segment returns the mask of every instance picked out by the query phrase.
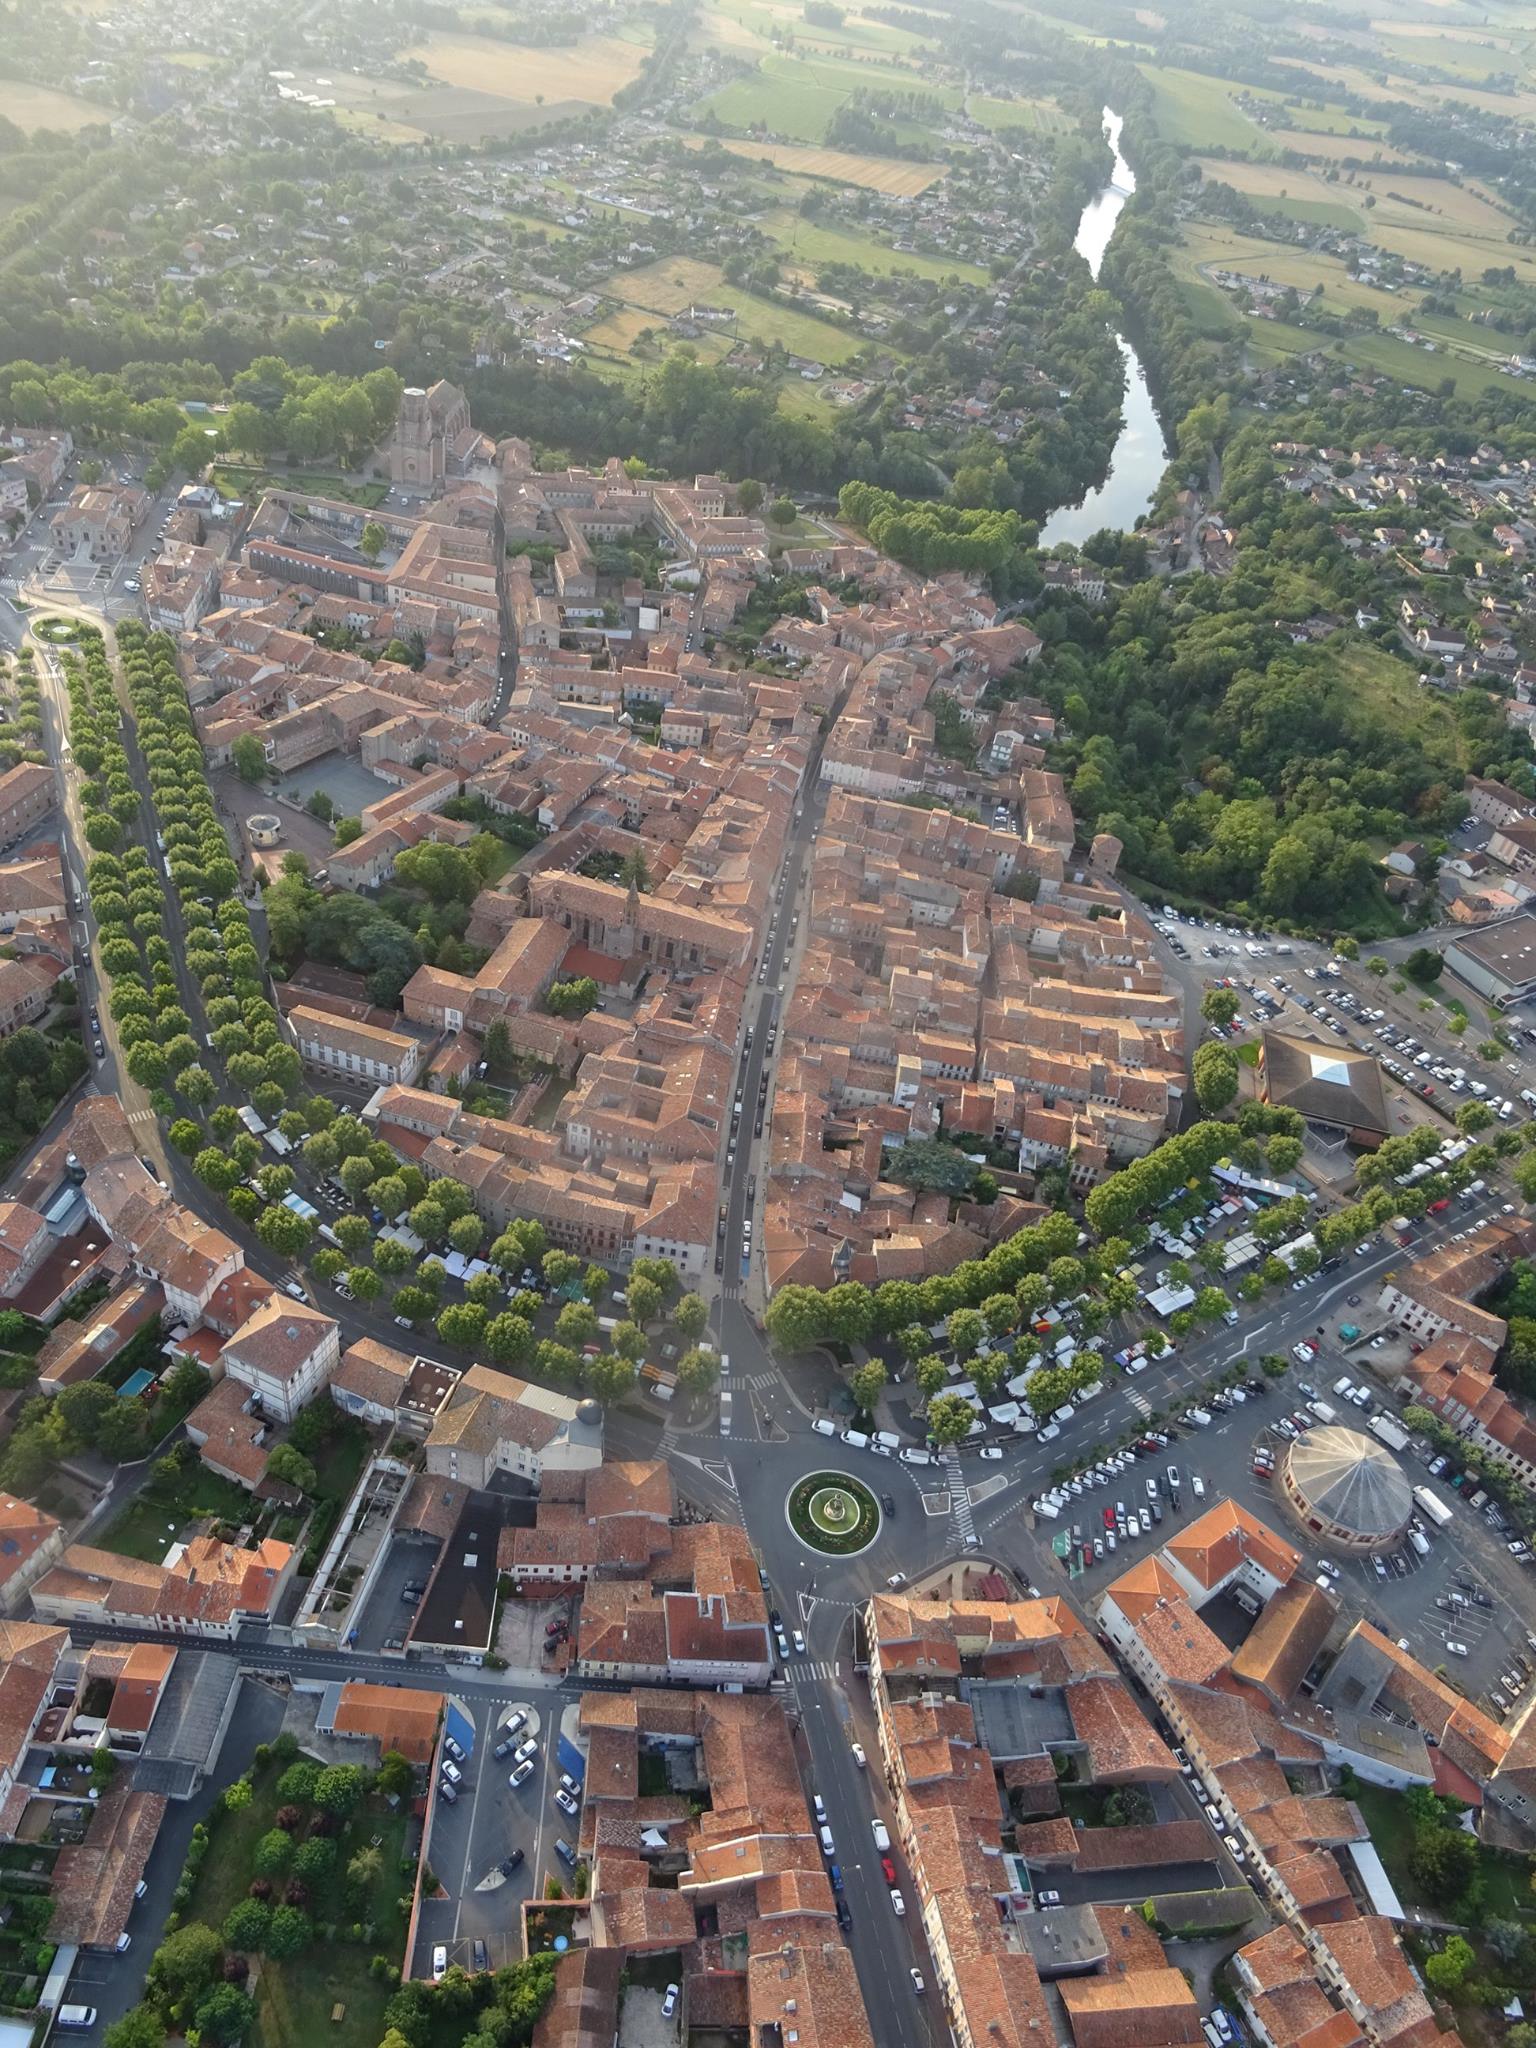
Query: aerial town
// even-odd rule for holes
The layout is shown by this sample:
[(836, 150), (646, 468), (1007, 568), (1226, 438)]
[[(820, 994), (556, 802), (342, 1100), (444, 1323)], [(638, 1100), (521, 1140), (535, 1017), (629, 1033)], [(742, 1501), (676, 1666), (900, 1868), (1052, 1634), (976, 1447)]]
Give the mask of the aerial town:
[(1517, 0), (1284, 10), (959, 0), (939, 11), (816, 0), (575, 0), (563, 9), (108, 3), (99, 20), (16, 0), (0, 86), (0, 1631), (0, 2047), (377, 2048), (1536, 2048), (1536, 45)]

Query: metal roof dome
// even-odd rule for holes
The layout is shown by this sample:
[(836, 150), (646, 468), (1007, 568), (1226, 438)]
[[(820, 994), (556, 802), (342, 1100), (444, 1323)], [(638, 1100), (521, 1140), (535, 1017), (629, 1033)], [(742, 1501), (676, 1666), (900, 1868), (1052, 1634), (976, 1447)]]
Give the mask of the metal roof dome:
[(1402, 1533), (1413, 1509), (1410, 1483), (1389, 1452), (1373, 1439), (1346, 1427), (1326, 1426), (1312, 1430), (1289, 1447), (1284, 1465), (1296, 1493), (1320, 1520), (1361, 1537), (1381, 1537), (1384, 1541)]

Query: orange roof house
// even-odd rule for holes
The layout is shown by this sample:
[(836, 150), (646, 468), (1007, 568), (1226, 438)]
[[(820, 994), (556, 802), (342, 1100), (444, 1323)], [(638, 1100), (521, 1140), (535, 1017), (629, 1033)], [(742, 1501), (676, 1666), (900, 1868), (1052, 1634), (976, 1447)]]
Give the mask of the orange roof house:
[(377, 1742), (380, 1755), (395, 1750), (416, 1765), (428, 1765), (434, 1753), (444, 1702), (442, 1693), (352, 1680), (342, 1684), (331, 1725), (331, 1732)]

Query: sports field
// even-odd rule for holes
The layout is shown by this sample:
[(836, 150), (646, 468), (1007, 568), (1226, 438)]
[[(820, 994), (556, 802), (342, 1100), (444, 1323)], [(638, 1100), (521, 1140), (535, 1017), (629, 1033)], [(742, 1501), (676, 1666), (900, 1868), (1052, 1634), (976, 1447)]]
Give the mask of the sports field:
[(720, 138), (724, 147), (749, 159), (767, 160), (779, 169), (792, 174), (866, 188), (894, 196), (916, 196), (943, 176), (942, 166), (886, 159), (853, 152), (736, 139)]

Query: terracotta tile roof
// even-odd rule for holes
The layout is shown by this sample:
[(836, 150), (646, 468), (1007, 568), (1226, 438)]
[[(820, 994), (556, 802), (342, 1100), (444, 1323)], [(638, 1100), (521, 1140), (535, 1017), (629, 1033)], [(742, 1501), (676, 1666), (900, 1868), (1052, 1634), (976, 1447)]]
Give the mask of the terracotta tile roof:
[(1235, 1959), (1257, 1992), (1269, 1991), (1289, 1984), (1316, 1981), (1316, 1969), (1307, 1950), (1288, 1926), (1280, 1925), (1238, 1950)]
[(1143, 1615), (1135, 1628), (1137, 1636), (1162, 1673), (1170, 1680), (1205, 1685), (1226, 1668), (1230, 1653), (1184, 1598), (1163, 1601)]
[(355, 1681), (343, 1683), (332, 1723), (337, 1733), (375, 1739), (381, 1751), (397, 1750), (415, 1764), (427, 1764), (435, 1752), (438, 1727), (444, 1704), (443, 1695), (434, 1691)]
[(50, 1625), (0, 1620), (0, 1766), (16, 1767), (50, 1689), (59, 1659), (70, 1642), (66, 1630)]
[(1207, 1860), (1211, 1851), (1210, 1833), (1203, 1821), (1189, 1820), (1160, 1823), (1154, 1826), (1117, 1828), (1111, 1827), (1077, 1830), (1079, 1870), (1145, 1869), (1180, 1862), (1201, 1862)]
[(61, 1848), (51, 1879), (55, 1911), (48, 1933), (60, 1942), (110, 1948), (125, 1928), (134, 1900), (134, 1886), (143, 1875), (168, 1803), (163, 1795), (132, 1790), (122, 1783), (109, 1789), (95, 1809), (83, 1844)]
[(533, 2029), (533, 2048), (611, 2048), (617, 2032), (620, 1988), (626, 1962), (620, 1949), (587, 1948), (571, 1950), (557, 1960), (553, 1998)]
[(1383, 2044), (1391, 2043), (1432, 2018), (1428, 2002), (1408, 1964), (1392, 1924), (1380, 1916), (1365, 1916), (1319, 1929), (1319, 1936), (1337, 1963), (1354, 1994), (1368, 2014), (1372, 2036)]
[(1250, 1559), (1283, 1583), (1290, 1581), (1301, 1561), (1300, 1553), (1238, 1503), (1221, 1500), (1170, 1539), (1165, 1548), (1170, 1558), (1183, 1567), (1202, 1586), (1211, 1590), (1231, 1575), (1245, 1559)]
[(1282, 1586), (1265, 1605), (1244, 1643), (1230, 1660), (1234, 1678), (1259, 1686), (1278, 1704), (1288, 1704), (1329, 1636), (1337, 1610), (1332, 1599), (1309, 1578), (1299, 1577)]
[(28, 1502), (13, 1496), (0, 1496), (0, 1588), (61, 1529), (61, 1525), (57, 1518)]
[(112, 1731), (146, 1734), (150, 1728), (165, 1685), (175, 1664), (177, 1650), (171, 1645), (140, 1643), (133, 1646), (122, 1662), (106, 1718)]
[(310, 1305), (275, 1291), (251, 1315), (224, 1347), (226, 1365), (242, 1366), (257, 1374), (286, 1381), (300, 1374), (316, 1352), (338, 1328), (333, 1318)]
[(1181, 1972), (1165, 1967), (1128, 1972), (1124, 1975), (1061, 1979), (1058, 1989), (1079, 2048), (1168, 2048), (1168, 2044), (1199, 2043), (1202, 2039), (1198, 2002)]
[(1121, 1782), (1129, 1778), (1177, 1777), (1178, 1765), (1124, 1684), (1117, 1679), (1088, 1679), (1066, 1687), (1064, 1698), (1075, 1734), (1087, 1745), (1093, 1779), (1099, 1783)]
[(1141, 1558), (1106, 1587), (1101, 1598), (1112, 1602), (1133, 1626), (1161, 1601), (1180, 1598), (1183, 1590), (1180, 1584), (1166, 1568), (1157, 1554), (1153, 1553)]

